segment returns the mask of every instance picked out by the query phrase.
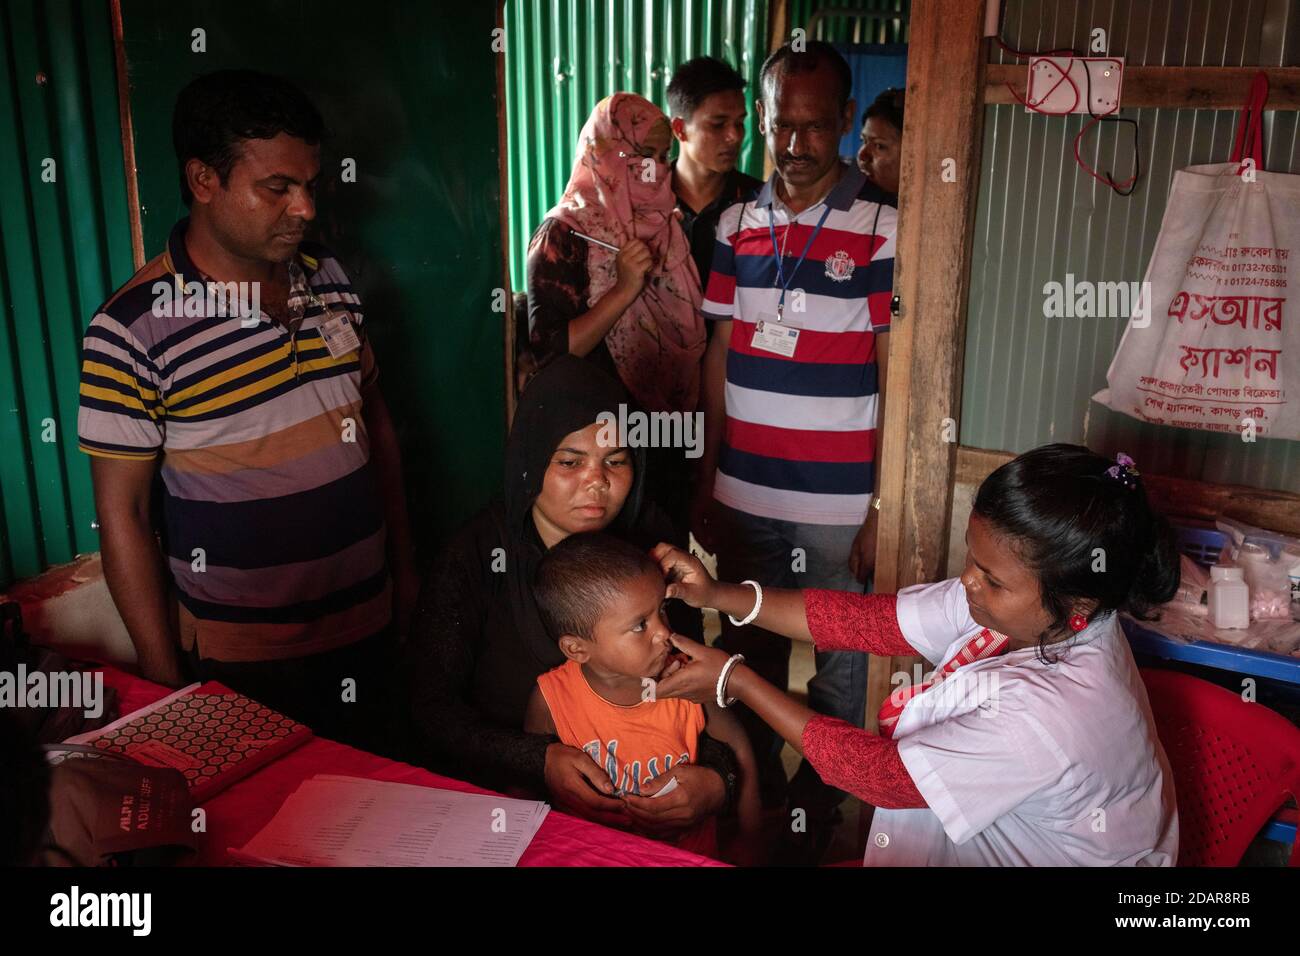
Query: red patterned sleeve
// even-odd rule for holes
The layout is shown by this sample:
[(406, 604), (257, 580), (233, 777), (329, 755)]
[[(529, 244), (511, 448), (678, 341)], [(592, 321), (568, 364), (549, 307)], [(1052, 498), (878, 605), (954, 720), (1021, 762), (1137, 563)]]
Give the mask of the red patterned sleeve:
[(802, 737), (803, 753), (825, 783), (846, 791), (874, 806), (887, 809), (927, 808), (927, 803), (917, 789), (900, 757), (897, 742), (876, 735), (835, 718), (815, 716), (806, 723)]
[(803, 592), (808, 626), (818, 650), (837, 650), (862, 651), (883, 656), (911, 656), (921, 654), (906, 641), (899, 627), (896, 610), (897, 594), (858, 594), (835, 590), (807, 589)]

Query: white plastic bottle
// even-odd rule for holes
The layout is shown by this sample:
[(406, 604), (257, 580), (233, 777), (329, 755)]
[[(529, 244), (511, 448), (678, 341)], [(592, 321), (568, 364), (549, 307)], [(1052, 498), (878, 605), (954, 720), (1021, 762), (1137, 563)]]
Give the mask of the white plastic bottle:
[(1283, 558), (1288, 564), (1290, 595), (1290, 608), (1293, 621), (1300, 622), (1300, 555), (1289, 551), (1283, 551)]
[(1245, 628), (1249, 627), (1249, 590), (1240, 567), (1230, 566), (1215, 566), (1210, 569), (1211, 583), (1208, 599), (1209, 618), (1213, 626), (1218, 629)]

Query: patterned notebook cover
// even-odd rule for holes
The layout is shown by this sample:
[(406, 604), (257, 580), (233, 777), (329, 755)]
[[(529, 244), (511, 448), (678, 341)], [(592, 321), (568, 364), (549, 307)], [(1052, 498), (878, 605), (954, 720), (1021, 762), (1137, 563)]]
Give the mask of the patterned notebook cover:
[(117, 753), (149, 766), (171, 767), (183, 773), (195, 803), (202, 803), (249, 773), (306, 742), (313, 735), (309, 728), (214, 681), (185, 689), (102, 728), (68, 741), (87, 744), (108, 753)]

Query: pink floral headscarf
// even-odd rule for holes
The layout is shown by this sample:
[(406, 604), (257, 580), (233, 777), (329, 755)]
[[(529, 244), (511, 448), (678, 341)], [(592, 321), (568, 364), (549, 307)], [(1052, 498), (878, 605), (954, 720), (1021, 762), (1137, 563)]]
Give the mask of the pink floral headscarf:
[[(695, 411), (699, 393), (700, 365), (706, 342), (699, 277), (685, 234), (673, 214), (676, 203), (668, 164), (640, 156), (639, 151), (656, 122), (667, 122), (661, 110), (639, 95), (619, 92), (598, 102), (581, 131), (576, 159), (565, 193), (548, 215), (585, 234), (620, 247), (635, 237), (646, 243), (655, 259), (644, 290), (607, 333), (605, 340), (622, 380), (638, 403), (650, 411)], [(594, 305), (617, 281), (616, 253), (588, 243), (589, 306)]]

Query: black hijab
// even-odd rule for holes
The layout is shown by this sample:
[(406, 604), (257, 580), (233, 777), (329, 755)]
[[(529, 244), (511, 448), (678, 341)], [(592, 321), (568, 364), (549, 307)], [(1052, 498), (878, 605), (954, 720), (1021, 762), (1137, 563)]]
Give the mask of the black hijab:
[[(631, 400), (624, 386), (595, 365), (571, 354), (561, 354), (546, 364), (529, 383), (520, 398), (505, 449), (504, 504), (505, 528), (500, 530), (507, 541), (507, 590), (516, 632), (538, 662), (554, 668), (565, 660), (542, 623), (533, 598), (532, 586), (537, 566), (546, 549), (537, 531), (532, 511), (550, 462), (562, 438), (595, 423), (600, 412), (615, 414)], [(629, 449), (633, 462), (633, 482), (623, 506), (607, 531), (642, 545), (644, 533), (640, 526), (645, 480), (645, 449)]]
[[(566, 660), (542, 623), (533, 596), (533, 575), (546, 550), (531, 514), (555, 449), (566, 435), (593, 425), (602, 411), (616, 415), (629, 396), (620, 382), (591, 363), (567, 354), (552, 360), (538, 372), (522, 394), (506, 446), (504, 492), (466, 524), (444, 551), (428, 580), (411, 639), (412, 711), (427, 759), (437, 770), (490, 786), (541, 785), (547, 737), (521, 733), (528, 701), (539, 676)], [(633, 483), (622, 509), (606, 530), (646, 549), (669, 536), (671, 526), (657, 507), (644, 500), (645, 458), (643, 449), (629, 449), (634, 465)], [(680, 620), (670, 606), (670, 622), (678, 632), (698, 638), (702, 630), (700, 615), (679, 602), (672, 602), (684, 616)]]
[[(594, 424), (602, 411), (618, 416), (620, 405), (627, 406), (631, 401), (624, 386), (597, 366), (567, 352), (555, 357), (537, 372), (521, 396), (505, 449), (504, 501), (511, 535), (523, 538), (530, 527), (535, 535), (531, 512), (542, 485), (544, 475), (559, 443), (565, 436)], [(636, 527), (642, 508), (645, 483), (645, 452), (639, 447), (630, 450), (634, 465), (634, 481), (622, 509), (608, 530), (615, 533), (629, 531)]]

